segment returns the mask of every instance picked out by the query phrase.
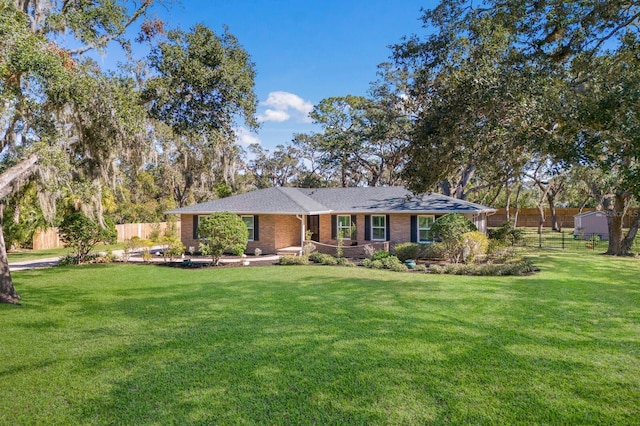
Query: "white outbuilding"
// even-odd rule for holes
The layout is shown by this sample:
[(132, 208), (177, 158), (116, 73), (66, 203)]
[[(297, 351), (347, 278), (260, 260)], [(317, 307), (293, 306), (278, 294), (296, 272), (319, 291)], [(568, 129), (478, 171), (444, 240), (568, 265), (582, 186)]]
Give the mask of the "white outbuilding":
[(574, 238), (590, 239), (594, 236), (598, 236), (602, 240), (608, 241), (609, 237), (608, 223), (606, 214), (601, 211), (591, 211), (589, 212), (581, 213), (574, 216)]

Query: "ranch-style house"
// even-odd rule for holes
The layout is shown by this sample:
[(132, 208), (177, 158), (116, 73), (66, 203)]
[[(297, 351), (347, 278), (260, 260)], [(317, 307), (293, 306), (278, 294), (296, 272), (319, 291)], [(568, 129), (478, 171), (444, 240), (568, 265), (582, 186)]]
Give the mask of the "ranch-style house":
[(181, 240), (186, 247), (198, 247), (197, 229), (199, 218), (217, 212), (232, 212), (241, 216), (249, 231), (248, 254), (259, 248), (266, 254), (299, 249), (304, 241), (307, 230), (311, 231), (311, 239), (319, 244), (332, 246), (338, 244), (338, 235), (342, 235), (344, 246), (361, 246), (367, 244), (387, 248), (397, 243), (408, 242), (430, 243), (434, 239), (430, 228), (437, 217), (450, 213), (465, 215), (481, 232), (486, 232), (487, 216), (496, 212), (493, 208), (433, 193), (416, 195), (403, 187), (302, 188), (285, 187), (273, 187), (175, 209), (166, 213), (181, 215)]

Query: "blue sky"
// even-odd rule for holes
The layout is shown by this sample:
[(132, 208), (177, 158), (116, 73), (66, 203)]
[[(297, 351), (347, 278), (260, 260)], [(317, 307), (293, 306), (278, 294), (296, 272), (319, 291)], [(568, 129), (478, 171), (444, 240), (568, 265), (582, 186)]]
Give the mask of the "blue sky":
[(161, 14), (171, 28), (177, 26), (188, 31), (195, 23), (203, 23), (220, 34), (226, 24), (252, 58), (257, 71), (255, 90), (259, 100), (258, 115), (262, 125), (257, 134), (241, 131), (241, 143), (260, 142), (268, 149), (290, 142), (294, 133), (318, 130), (317, 126), (310, 123), (306, 114), (312, 106), (324, 98), (349, 94), (366, 95), (370, 81), (376, 80), (376, 66), (389, 59), (389, 45), (399, 42), (403, 36), (422, 33), (420, 8), (433, 8), (437, 1), (399, 0), (218, 0), (195, 1), (183, 0), (181, 4), (175, 4)]
[[(403, 36), (423, 33), (420, 9), (434, 8), (438, 1), (429, 0), (183, 0), (166, 6), (155, 6), (155, 14), (166, 22), (168, 27), (189, 30), (197, 23), (203, 23), (220, 35), (225, 24), (251, 56), (256, 68), (255, 90), (259, 100), (258, 115), (262, 127), (255, 134), (239, 128), (240, 142), (243, 146), (256, 141), (268, 149), (290, 142), (294, 133), (318, 131), (319, 127), (311, 123), (307, 115), (313, 105), (330, 96), (355, 95), (366, 95), (370, 82), (376, 79), (377, 64), (388, 60), (391, 52), (388, 46), (400, 41)], [(114, 59), (108, 54), (101, 59), (107, 63)]]

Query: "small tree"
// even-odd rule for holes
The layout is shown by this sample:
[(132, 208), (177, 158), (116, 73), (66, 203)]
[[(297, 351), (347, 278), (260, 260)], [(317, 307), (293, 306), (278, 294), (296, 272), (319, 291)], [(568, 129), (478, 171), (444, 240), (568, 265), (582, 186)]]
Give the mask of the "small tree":
[(101, 242), (113, 244), (117, 241), (117, 232), (112, 222), (106, 219), (104, 228), (99, 224), (81, 212), (75, 212), (65, 218), (59, 228), (60, 238), (66, 245), (74, 249), (76, 258), (78, 263), (83, 263), (88, 255), (95, 245)]
[(438, 218), (434, 223), (431, 228), (437, 239), (439, 239), (446, 256), (448, 256), (452, 262), (457, 263), (459, 262), (463, 253), (463, 242), (462, 235), (471, 231), (475, 231), (478, 229), (468, 219), (461, 215), (457, 214), (447, 214)]
[(185, 247), (179, 238), (172, 236), (165, 236), (160, 239), (161, 246), (162, 244), (162, 250), (165, 263), (168, 259), (168, 261), (173, 262), (174, 258), (181, 256), (184, 253)]
[(237, 255), (242, 254), (246, 249), (248, 238), (248, 231), (246, 225), (238, 215), (228, 212), (219, 212), (204, 218), (198, 223), (198, 233), (200, 242), (199, 246), (202, 254), (211, 256), (214, 264), (217, 265), (221, 256), (226, 251), (230, 251)]

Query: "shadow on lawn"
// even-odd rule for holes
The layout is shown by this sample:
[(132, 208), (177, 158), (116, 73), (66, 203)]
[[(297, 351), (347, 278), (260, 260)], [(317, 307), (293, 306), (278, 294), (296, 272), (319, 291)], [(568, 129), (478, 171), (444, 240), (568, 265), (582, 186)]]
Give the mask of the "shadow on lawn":
[[(392, 423), (484, 423), (530, 421), (536, 423), (617, 423), (633, 404), (628, 395), (611, 392), (611, 384), (629, 385), (616, 374), (616, 384), (597, 357), (617, 358), (612, 343), (589, 337), (580, 340), (563, 333), (548, 334), (554, 322), (564, 331), (593, 313), (590, 304), (575, 307), (575, 318), (558, 316), (575, 293), (535, 294), (532, 305), (525, 288), (531, 283), (519, 282), (506, 291), (504, 281), (489, 280), (477, 291), (453, 283), (416, 280), (394, 285), (392, 279), (348, 278), (328, 274), (325, 279), (315, 274), (300, 278), (296, 286), (287, 283), (233, 280), (172, 289), (154, 293), (154, 288), (123, 289), (123, 298), (99, 306), (107, 319), (127, 315), (149, 326), (124, 348), (115, 348), (98, 356), (79, 359), (78, 370), (116, 368), (110, 390), (99, 397), (77, 402), (79, 423), (203, 423), (383, 424)], [(617, 396), (616, 406), (603, 406), (602, 395)], [(552, 292), (553, 284), (537, 278), (536, 284)], [(538, 314), (546, 309), (551, 314), (541, 319)], [(97, 332), (109, 335), (108, 327)], [(96, 339), (96, 330), (86, 330)]]

